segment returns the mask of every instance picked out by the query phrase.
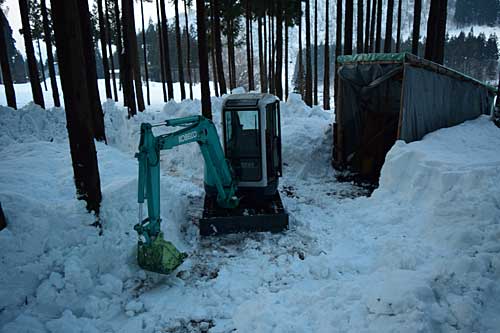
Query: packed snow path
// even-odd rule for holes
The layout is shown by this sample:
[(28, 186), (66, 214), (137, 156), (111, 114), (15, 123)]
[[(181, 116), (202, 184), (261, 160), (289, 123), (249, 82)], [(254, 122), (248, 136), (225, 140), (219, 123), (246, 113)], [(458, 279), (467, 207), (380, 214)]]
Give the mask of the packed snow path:
[[(168, 103), (161, 111), (153, 109), (127, 121), (124, 110), (109, 102), (104, 104), (108, 145), (97, 144), (103, 195), (102, 210), (103, 233), (90, 225), (95, 220), (75, 198), (63, 110), (42, 110), (32, 106), (16, 111), (0, 106), (0, 198), (10, 225), (0, 233), (0, 331), (5, 332), (282, 332), (383, 331), (496, 331), (500, 324), (500, 132), (486, 117), (428, 135), (423, 141), (410, 144), (397, 142), (389, 154), (382, 172), (380, 188), (369, 198), (360, 196), (364, 190), (347, 183), (337, 183), (330, 166), (332, 114), (317, 108), (309, 109), (295, 96), (282, 105), (284, 175), (279, 189), (290, 216), (290, 231), (277, 234), (260, 233), (199, 238), (195, 222), (201, 212), (203, 163), (197, 145), (185, 146), (163, 153), (161, 182), (163, 229), (167, 238), (191, 257), (169, 277), (141, 271), (136, 264), (136, 235), (132, 228), (136, 221), (137, 164), (132, 155), (137, 147), (139, 124), (199, 113), (199, 102)], [(215, 123), (220, 123), (221, 99), (213, 98)]]

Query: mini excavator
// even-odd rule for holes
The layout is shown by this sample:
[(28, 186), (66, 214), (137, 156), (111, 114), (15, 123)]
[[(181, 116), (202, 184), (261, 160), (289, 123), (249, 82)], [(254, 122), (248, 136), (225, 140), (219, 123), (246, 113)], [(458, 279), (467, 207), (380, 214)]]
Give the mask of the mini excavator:
[[(143, 269), (163, 274), (168, 274), (177, 268), (188, 255), (176, 249), (172, 243), (164, 239), (160, 226), (160, 151), (195, 142), (199, 145), (205, 163), (204, 174), (205, 195), (203, 212), (199, 224), (200, 235), (205, 236), (231, 233), (260, 231), (279, 232), (288, 228), (288, 215), (283, 206), (278, 190), (278, 181), (282, 174), (281, 135), (279, 100), (272, 94), (232, 94), (224, 100), (222, 111), (223, 144), (221, 144), (215, 125), (212, 121), (202, 116), (193, 116), (167, 120), (158, 124), (141, 123), (141, 133), (139, 151), (136, 155), (139, 163), (138, 192), (139, 214), (139, 222), (134, 228), (139, 235), (138, 248), (138, 264)], [(168, 134), (154, 135), (153, 128), (162, 126), (182, 128)], [(143, 202), (147, 200), (147, 217), (143, 218)]]

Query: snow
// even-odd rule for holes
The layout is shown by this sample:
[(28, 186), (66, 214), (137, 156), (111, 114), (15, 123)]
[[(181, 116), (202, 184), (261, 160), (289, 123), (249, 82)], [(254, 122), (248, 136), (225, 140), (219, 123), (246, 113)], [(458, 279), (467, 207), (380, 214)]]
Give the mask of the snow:
[[(389, 153), (381, 173), (380, 186), (370, 197), (362, 196), (367, 191), (350, 183), (338, 183), (331, 167), (332, 129), (333, 113), (306, 106), (298, 95), (291, 95), (286, 104), (281, 102), (284, 170), (280, 191), (290, 218), (290, 231), (277, 234), (260, 233), (200, 238), (194, 221), (199, 217), (203, 195), (202, 160), (197, 145), (187, 145), (163, 153), (161, 162), (162, 228), (167, 238), (190, 257), (170, 276), (141, 271), (135, 262), (137, 234), (132, 229), (136, 221), (137, 163), (133, 156), (137, 148), (140, 123), (201, 113), (199, 100), (163, 103), (161, 92), (153, 95), (153, 105), (132, 119), (127, 119), (125, 108), (109, 100), (103, 103), (108, 145), (97, 143), (103, 200), (101, 210), (102, 233), (91, 225), (96, 218), (86, 212), (84, 203), (76, 200), (63, 109), (44, 110), (31, 103), (16, 111), (0, 105), (0, 197), (9, 225), (0, 234), (0, 332), (258, 332), (289, 332), (470, 331), (495, 332), (500, 326), (500, 170), (500, 132), (486, 116), (429, 134), (421, 141), (408, 144), (398, 141)], [(214, 120), (219, 128), (222, 99), (212, 97)]]

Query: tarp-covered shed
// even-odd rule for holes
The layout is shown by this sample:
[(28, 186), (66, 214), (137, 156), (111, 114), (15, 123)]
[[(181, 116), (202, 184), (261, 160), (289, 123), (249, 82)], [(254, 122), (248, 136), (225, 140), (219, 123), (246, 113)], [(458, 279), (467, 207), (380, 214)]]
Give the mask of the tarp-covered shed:
[(347, 168), (365, 180), (377, 182), (387, 153), (397, 139), (409, 142), (419, 140), (428, 133), (441, 128), (453, 126), (481, 115), (491, 113), (495, 94), (494, 88), (458, 72), (408, 53), (395, 54), (361, 54), (349, 56), (341, 56), (337, 59), (340, 65), (338, 72), (339, 79), (334, 137), (334, 150), (333, 163), (336, 168)]

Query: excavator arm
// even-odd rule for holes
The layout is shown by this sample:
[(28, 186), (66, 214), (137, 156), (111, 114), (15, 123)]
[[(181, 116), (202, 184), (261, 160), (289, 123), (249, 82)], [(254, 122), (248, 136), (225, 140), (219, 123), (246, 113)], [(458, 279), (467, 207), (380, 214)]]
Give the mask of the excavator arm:
[[(140, 236), (138, 257), (139, 265), (143, 268), (161, 273), (168, 273), (181, 264), (185, 256), (176, 249), (171, 243), (164, 240), (160, 228), (160, 152), (182, 145), (194, 142), (198, 143), (205, 162), (206, 182), (217, 187), (217, 201), (220, 206), (226, 208), (234, 208), (238, 206), (239, 201), (235, 194), (237, 188), (230, 165), (225, 158), (223, 150), (215, 127), (212, 121), (201, 116), (187, 117), (167, 120), (158, 124), (142, 123), (139, 151), (136, 155), (139, 163), (138, 192), (139, 214), (139, 222), (134, 228)], [(155, 136), (152, 129), (159, 126), (176, 127), (184, 127), (172, 133)], [(146, 199), (148, 216), (143, 220), (143, 204)]]

